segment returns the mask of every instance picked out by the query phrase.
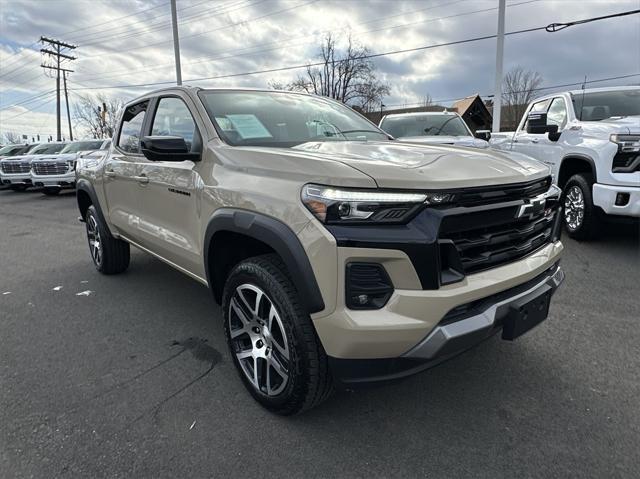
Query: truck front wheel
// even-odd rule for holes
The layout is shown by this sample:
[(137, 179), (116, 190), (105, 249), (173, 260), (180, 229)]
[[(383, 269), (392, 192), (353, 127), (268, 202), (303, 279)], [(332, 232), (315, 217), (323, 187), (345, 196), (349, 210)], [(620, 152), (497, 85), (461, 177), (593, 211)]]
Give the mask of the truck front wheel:
[(593, 239), (597, 233), (597, 225), (599, 221), (598, 213), (592, 201), (592, 190), (593, 180), (590, 174), (581, 173), (571, 176), (564, 187), (563, 195), (564, 217), (564, 224), (569, 236), (574, 239), (579, 240), (586, 240)]
[(247, 259), (236, 266), (230, 274), (225, 285), (223, 299), (225, 333), (233, 361), (246, 388), (259, 403), (273, 412), (283, 415), (295, 414), (315, 406), (328, 397), (333, 389), (327, 358), (308, 313), (301, 307), (297, 291), (289, 277), (285, 266), (277, 255), (271, 254)]

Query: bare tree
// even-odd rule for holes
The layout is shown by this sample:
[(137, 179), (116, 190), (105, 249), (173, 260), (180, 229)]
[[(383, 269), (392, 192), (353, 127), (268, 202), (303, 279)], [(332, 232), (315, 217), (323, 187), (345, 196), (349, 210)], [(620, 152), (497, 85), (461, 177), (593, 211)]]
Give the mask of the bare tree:
[(124, 106), (124, 101), (120, 99), (111, 99), (101, 94), (94, 96), (88, 95), (80, 96), (74, 105), (74, 112), (76, 124), (87, 129), (93, 138), (108, 138), (112, 137), (116, 126), (118, 112)]
[(295, 91), (303, 91), (329, 97), (358, 108), (364, 111), (372, 111), (378, 108), (384, 97), (390, 95), (390, 85), (377, 79), (375, 64), (367, 58), (370, 53), (368, 48), (354, 44), (349, 36), (345, 52), (338, 51), (335, 39), (330, 33), (322, 44), (319, 56), (321, 66), (307, 66), (306, 73), (287, 85), (277, 82), (269, 82), (272, 88), (284, 88)]
[(505, 76), (503, 80), (503, 91), (502, 96), (504, 108), (503, 122), (511, 126), (517, 125), (517, 124), (524, 113), (528, 104), (534, 97), (536, 91), (543, 82), (543, 78), (537, 71), (527, 70), (520, 66), (516, 66), (509, 71)]
[(428, 93), (426, 93), (423, 97), (421, 102), (421, 106), (429, 106), (433, 105), (433, 101), (431, 95)]
[(12, 131), (5, 131), (3, 135), (5, 140), (5, 144), (16, 144), (22, 142), (21, 136), (18, 134)]

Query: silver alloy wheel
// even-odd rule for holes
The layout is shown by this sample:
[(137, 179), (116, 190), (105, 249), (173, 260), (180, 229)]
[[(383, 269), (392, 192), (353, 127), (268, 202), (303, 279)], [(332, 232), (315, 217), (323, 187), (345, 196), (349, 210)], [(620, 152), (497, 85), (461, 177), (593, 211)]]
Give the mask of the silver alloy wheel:
[(570, 230), (573, 231), (577, 230), (582, 224), (584, 218), (585, 206), (585, 202), (583, 193), (580, 187), (574, 185), (569, 188), (565, 197), (564, 208), (564, 212), (565, 222)]
[(275, 396), (281, 393), (288, 383), (290, 367), (290, 354), (285, 330), (279, 314), (274, 304), (263, 290), (253, 284), (243, 284), (237, 287), (229, 304), (228, 319), (229, 332), (233, 351), (246, 377), (257, 390), (269, 396)]
[(88, 241), (92, 258), (94, 262), (97, 266), (101, 266), (103, 256), (102, 251), (102, 243), (97, 222), (94, 216), (90, 214), (87, 219), (86, 225), (87, 229)]

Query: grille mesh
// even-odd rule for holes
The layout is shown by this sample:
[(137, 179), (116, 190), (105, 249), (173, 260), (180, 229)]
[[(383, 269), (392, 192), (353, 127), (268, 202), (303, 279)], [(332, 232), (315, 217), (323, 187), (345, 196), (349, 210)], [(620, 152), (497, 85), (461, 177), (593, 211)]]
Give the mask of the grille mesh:
[(68, 167), (67, 163), (63, 162), (34, 162), (32, 165), (34, 174), (39, 175), (57, 175), (64, 174), (68, 172)]
[(14, 162), (2, 161), (2, 172), (8, 174), (29, 173), (31, 169), (29, 163), (23, 162)]

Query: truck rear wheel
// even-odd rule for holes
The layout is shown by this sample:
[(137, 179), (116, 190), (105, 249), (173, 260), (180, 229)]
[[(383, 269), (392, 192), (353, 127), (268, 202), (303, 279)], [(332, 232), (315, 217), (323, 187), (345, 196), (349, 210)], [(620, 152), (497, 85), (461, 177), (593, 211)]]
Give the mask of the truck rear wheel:
[(277, 255), (269, 254), (248, 259), (238, 264), (229, 275), (224, 288), (223, 302), (225, 334), (233, 361), (246, 388), (261, 405), (273, 412), (283, 415), (295, 414), (318, 405), (330, 395), (333, 389), (327, 358), (308, 313), (300, 305), (297, 291), (289, 278), (285, 267)]
[(593, 178), (589, 174), (582, 173), (571, 176), (565, 185), (563, 193), (564, 219), (564, 224), (569, 236), (574, 239), (579, 240), (587, 240), (595, 238), (597, 234), (597, 226), (600, 218), (592, 200), (592, 192)]
[(91, 255), (94, 264), (97, 270), (102, 273), (108, 275), (121, 273), (127, 269), (130, 261), (130, 247), (128, 243), (122, 240), (112, 237), (106, 227), (102, 222), (93, 204), (87, 209), (85, 220), (88, 242)]

